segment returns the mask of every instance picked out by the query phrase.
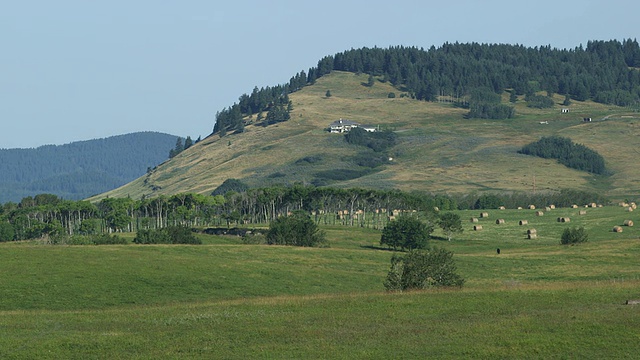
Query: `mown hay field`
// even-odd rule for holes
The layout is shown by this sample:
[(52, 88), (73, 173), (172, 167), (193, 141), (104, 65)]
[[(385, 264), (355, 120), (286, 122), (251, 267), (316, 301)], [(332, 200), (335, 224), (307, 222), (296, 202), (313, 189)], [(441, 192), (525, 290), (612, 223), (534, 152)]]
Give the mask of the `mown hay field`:
[[(459, 273), (467, 280), (464, 288), (417, 291), (405, 293), (385, 293), (383, 283), (393, 252), (379, 246), (380, 230), (358, 227), (324, 226), (331, 248), (300, 248), (242, 244), (241, 238), (202, 236), (206, 245), (184, 246), (153, 245), (55, 246), (28, 242), (0, 244), (0, 359), (172, 358), (534, 358), (633, 358), (640, 350), (637, 328), (640, 318), (637, 305), (625, 305), (626, 300), (640, 299), (640, 232), (637, 227), (625, 227), (622, 233), (612, 233), (611, 228), (637, 216), (621, 207), (608, 206), (590, 209), (554, 209), (537, 218), (532, 210), (481, 210), (489, 215), (480, 219), (480, 211), (460, 211), (465, 231), (448, 242), (439, 229), (430, 244), (454, 251)], [(589, 242), (574, 246), (560, 246), (560, 235), (566, 226), (584, 226), (589, 234)], [(484, 230), (472, 232), (470, 218), (477, 217)], [(526, 240), (526, 230), (534, 227), (539, 237)], [(558, 222), (557, 217), (571, 217), (571, 223)], [(527, 226), (516, 225), (519, 219), (530, 219)], [(505, 219), (504, 224), (495, 224), (498, 218)]]

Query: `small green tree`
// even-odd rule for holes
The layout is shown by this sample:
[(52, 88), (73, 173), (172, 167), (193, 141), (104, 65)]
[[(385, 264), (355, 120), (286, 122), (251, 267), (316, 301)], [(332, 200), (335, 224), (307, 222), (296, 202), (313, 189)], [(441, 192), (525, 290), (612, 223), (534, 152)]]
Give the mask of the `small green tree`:
[(563, 102), (562, 105), (567, 106), (571, 105), (571, 98), (569, 94), (566, 94)]
[(325, 233), (319, 229), (315, 222), (305, 212), (297, 211), (291, 215), (280, 217), (270, 223), (269, 229), (266, 235), (267, 244), (272, 245), (288, 245), (308, 247), (318, 247), (327, 246)]
[(442, 231), (446, 234), (448, 242), (452, 240), (453, 234), (458, 233), (463, 233), (462, 223), (461, 219), (459, 215), (454, 213), (444, 213), (439, 217), (438, 222), (438, 226), (444, 230)]
[(565, 228), (561, 236), (561, 244), (566, 245), (571, 245), (586, 242), (588, 241), (588, 235), (584, 227), (575, 227), (571, 228)]
[(331, 91), (329, 90), (327, 90), (325, 94), (325, 98), (326, 97), (328, 98), (332, 96)]
[(10, 241), (14, 240), (15, 232), (13, 226), (8, 222), (4, 221), (0, 221), (0, 242), (3, 242)]
[(380, 242), (381, 245), (385, 245), (396, 250), (399, 248), (403, 250), (408, 249), (426, 249), (428, 246), (428, 240), (433, 230), (433, 225), (428, 225), (417, 219), (407, 216), (400, 216), (399, 218), (388, 223), (383, 230)]
[(456, 267), (453, 257), (453, 253), (444, 249), (435, 248), (428, 251), (422, 250), (414, 250), (401, 257), (394, 254), (391, 260), (391, 266), (384, 284), (385, 288), (389, 291), (403, 291), (413, 289), (421, 289), (444, 286), (451, 287), (455, 286), (460, 287), (464, 284), (464, 279), (456, 273)]

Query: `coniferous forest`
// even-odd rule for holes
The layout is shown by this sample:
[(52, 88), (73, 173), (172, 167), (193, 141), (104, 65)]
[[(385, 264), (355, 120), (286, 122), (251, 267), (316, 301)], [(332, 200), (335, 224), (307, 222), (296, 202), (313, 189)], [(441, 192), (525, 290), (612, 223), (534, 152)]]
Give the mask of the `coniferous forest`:
[(0, 202), (12, 201), (16, 202), (27, 196), (43, 193), (49, 193), (68, 199), (82, 199), (118, 187), (143, 175), (148, 168), (152, 168), (168, 158), (179, 138), (173, 135), (150, 132), (142, 132), (94, 140), (74, 142), (66, 145), (48, 145), (30, 149), (0, 149)]
[(542, 137), (539, 141), (524, 146), (519, 152), (523, 154), (546, 158), (556, 159), (562, 164), (571, 168), (596, 174), (607, 174), (604, 158), (599, 153), (581, 144), (572, 143), (571, 139), (557, 136)]
[[(428, 49), (401, 46), (386, 48), (365, 48), (349, 50), (321, 59), (316, 66), (293, 76), (286, 84), (258, 89), (254, 88), (251, 94), (243, 94), (235, 104), (218, 112), (213, 132), (223, 136), (230, 132), (242, 132), (244, 128), (243, 116), (258, 114), (257, 121), (266, 125), (288, 119), (287, 112), (292, 109), (287, 95), (296, 91), (334, 70), (372, 74), (407, 92), (415, 99), (433, 102), (439, 96), (446, 96), (471, 109), (468, 117), (495, 118), (506, 118), (514, 116), (510, 106), (486, 102), (471, 104), (469, 97), (478, 89), (488, 89), (497, 94), (510, 89), (514, 94), (531, 96), (540, 91), (565, 95), (570, 99), (581, 101), (588, 100), (621, 106), (630, 106), (640, 102), (640, 47), (636, 39), (626, 39), (621, 42), (617, 40), (603, 41), (589, 41), (585, 48), (581, 45), (573, 49), (557, 49), (550, 46), (528, 47), (520, 45), (465, 43), (446, 43), (439, 47), (432, 46)], [(271, 121), (266, 121), (265, 115), (272, 112)], [(538, 100), (534, 106), (542, 106)]]

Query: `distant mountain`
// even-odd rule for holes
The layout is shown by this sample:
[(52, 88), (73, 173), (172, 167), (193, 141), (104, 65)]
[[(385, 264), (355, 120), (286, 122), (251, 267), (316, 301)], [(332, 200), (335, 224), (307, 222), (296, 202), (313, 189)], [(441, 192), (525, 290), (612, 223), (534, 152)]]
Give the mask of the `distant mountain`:
[(155, 132), (139, 132), (93, 140), (75, 142), (63, 145), (47, 145), (29, 149), (0, 149), (0, 203), (11, 201), (18, 202), (25, 197), (45, 193), (54, 194), (66, 199), (76, 200), (114, 189), (143, 175), (148, 168), (152, 168), (167, 159), (170, 151), (176, 144), (178, 136)]

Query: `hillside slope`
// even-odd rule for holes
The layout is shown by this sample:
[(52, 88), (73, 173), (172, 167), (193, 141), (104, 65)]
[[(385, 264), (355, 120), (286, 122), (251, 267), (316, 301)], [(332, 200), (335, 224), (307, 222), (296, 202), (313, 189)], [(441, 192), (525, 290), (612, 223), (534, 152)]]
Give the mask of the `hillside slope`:
[(10, 201), (18, 202), (24, 197), (44, 193), (51, 193), (67, 199), (80, 199), (115, 188), (135, 179), (145, 173), (148, 167), (152, 167), (167, 159), (170, 150), (176, 145), (177, 137), (172, 135), (154, 132), (135, 133), (85, 141), (81, 141), (63, 145), (47, 145), (32, 149), (0, 149), (0, 203)]
[[(521, 98), (516, 104), (517, 118), (506, 120), (464, 119), (466, 111), (450, 104), (419, 101), (401, 96), (402, 92), (378, 80), (373, 87), (364, 86), (368, 76), (335, 71), (290, 96), (293, 106), (291, 120), (267, 127), (247, 125), (244, 133), (224, 136), (212, 135), (176, 157), (160, 165), (152, 172), (122, 187), (98, 196), (133, 197), (190, 192), (208, 194), (228, 178), (240, 179), (254, 187), (298, 182), (346, 187), (389, 188), (463, 194), (478, 191), (537, 191), (570, 188), (602, 192), (619, 199), (640, 192), (640, 185), (634, 179), (640, 178), (640, 169), (630, 166), (639, 151), (632, 146), (640, 133), (639, 117), (623, 108), (589, 102), (574, 101), (568, 114), (561, 114), (563, 96), (556, 96), (554, 109), (529, 109)], [(518, 149), (528, 143), (552, 134), (568, 137), (597, 151), (604, 156), (613, 176), (596, 176), (567, 168), (553, 160), (536, 158), (516, 153)], [(373, 170), (359, 164), (362, 158), (379, 156), (368, 148), (348, 144), (340, 134), (331, 134), (325, 130), (331, 122), (340, 118), (392, 128), (398, 136), (398, 144), (386, 154), (393, 160)], [(342, 169), (354, 170), (365, 175), (349, 180), (331, 180), (331, 173)], [(582, 117), (591, 117), (595, 122), (583, 124)], [(389, 99), (389, 92), (393, 92), (398, 96)], [(331, 91), (332, 97), (325, 97), (327, 90)]]

